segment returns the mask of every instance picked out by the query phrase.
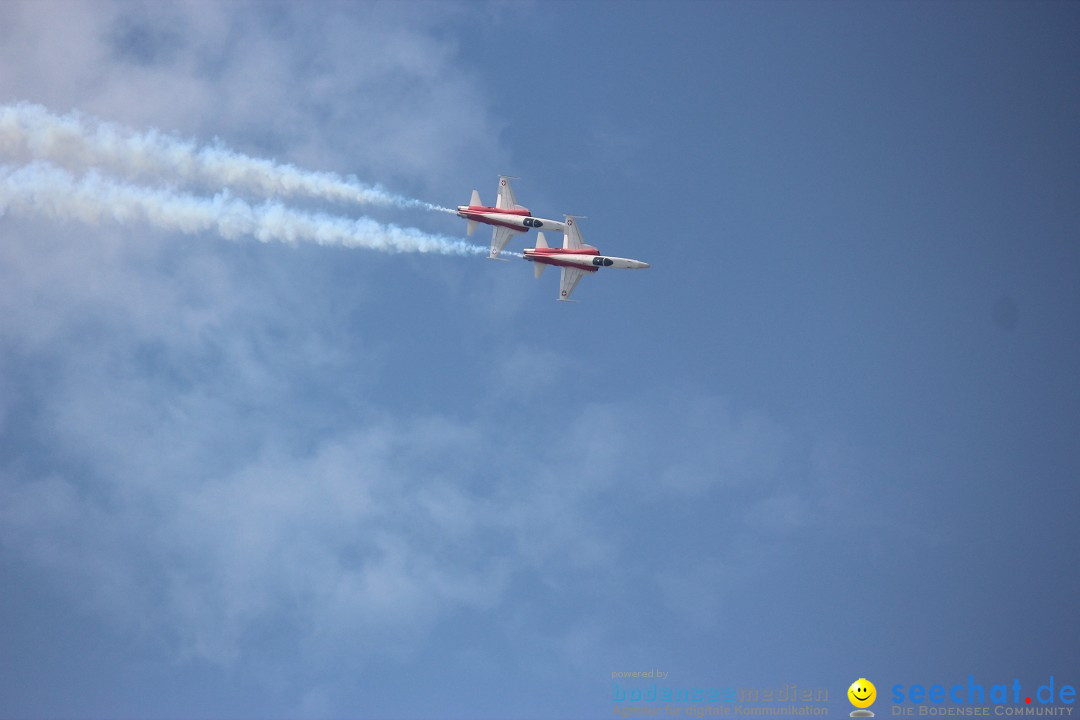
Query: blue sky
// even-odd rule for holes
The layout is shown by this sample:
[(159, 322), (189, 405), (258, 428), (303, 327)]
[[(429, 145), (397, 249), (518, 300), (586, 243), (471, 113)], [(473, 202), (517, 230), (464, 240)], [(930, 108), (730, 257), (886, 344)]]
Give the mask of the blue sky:
[[(1080, 8), (1071, 3), (541, 3), (171, 4), (30, 2), (0, 4), (0, 103), (32, 102), (322, 170), (344, 174), (443, 206), (494, 197), (498, 173), (514, 174), (518, 199), (543, 218), (582, 213), (585, 239), (607, 253), (651, 262), (647, 272), (601, 272), (578, 285), (575, 304), (556, 303), (557, 277), (534, 278), (525, 263), (237, 240), (105, 222), (94, 225), (0, 212), (0, 717), (522, 717), (610, 716), (613, 672), (663, 667), (677, 684), (829, 687), (831, 715), (849, 711), (843, 692), (859, 676), (878, 684), (1043, 681), (1077, 682), (1080, 429), (1080, 93)], [(447, 214), (294, 201), (299, 206), (464, 237), (464, 222)]]

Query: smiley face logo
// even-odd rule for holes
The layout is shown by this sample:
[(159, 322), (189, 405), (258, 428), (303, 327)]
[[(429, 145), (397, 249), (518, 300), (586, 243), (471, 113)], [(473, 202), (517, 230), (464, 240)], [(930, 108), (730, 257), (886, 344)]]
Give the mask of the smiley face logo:
[(867, 708), (873, 704), (876, 698), (876, 688), (872, 683), (864, 678), (860, 678), (851, 685), (848, 690), (848, 697), (853, 706), (857, 708)]

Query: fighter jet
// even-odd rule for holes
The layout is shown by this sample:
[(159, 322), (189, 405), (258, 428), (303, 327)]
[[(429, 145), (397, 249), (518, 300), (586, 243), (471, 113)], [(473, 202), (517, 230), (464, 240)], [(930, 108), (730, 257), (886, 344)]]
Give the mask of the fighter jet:
[(538, 232), (536, 248), (524, 249), (524, 258), (535, 263), (534, 272), (538, 279), (547, 265), (561, 266), (560, 292), (557, 300), (568, 301), (577, 284), (586, 273), (595, 272), (602, 267), (609, 267), (631, 269), (642, 269), (650, 267), (648, 263), (630, 259), (600, 255), (598, 249), (584, 243), (578, 226), (573, 216), (566, 216), (563, 248), (549, 248), (542, 232)]
[(493, 233), (489, 257), (496, 260), (507, 243), (514, 234), (527, 232), (531, 228), (548, 228), (565, 232), (566, 227), (564, 223), (557, 221), (532, 217), (529, 209), (517, 204), (510, 182), (510, 176), (500, 176), (499, 180), (498, 195), (495, 207), (484, 206), (477, 191), (473, 191), (469, 205), (458, 206), (456, 215), (467, 220), (467, 235), (472, 235), (478, 223), (493, 225)]

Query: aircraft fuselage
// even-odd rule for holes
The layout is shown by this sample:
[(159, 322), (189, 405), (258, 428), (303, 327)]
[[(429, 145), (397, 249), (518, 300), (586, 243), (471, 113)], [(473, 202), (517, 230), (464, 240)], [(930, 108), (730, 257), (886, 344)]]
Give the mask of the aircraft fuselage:
[(457, 206), (457, 216), (472, 221), (492, 225), (506, 227), (519, 232), (527, 232), (530, 228), (565, 230), (565, 224), (558, 221), (532, 217), (530, 211), (524, 208), (512, 209), (493, 208), (485, 206)]
[(526, 248), (524, 252), (524, 259), (549, 265), (577, 268), (589, 272), (594, 272), (603, 267), (609, 267), (627, 269), (642, 269), (650, 267), (648, 263), (631, 259), (600, 255), (596, 248), (589, 248), (577, 250), (561, 248)]

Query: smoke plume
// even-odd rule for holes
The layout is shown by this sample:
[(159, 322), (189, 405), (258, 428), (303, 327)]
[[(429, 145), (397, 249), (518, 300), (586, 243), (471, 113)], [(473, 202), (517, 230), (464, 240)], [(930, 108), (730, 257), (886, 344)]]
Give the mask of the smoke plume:
[(58, 116), (39, 104), (17, 103), (0, 106), (0, 154), (9, 161), (25, 162), (43, 160), (72, 171), (91, 169), (136, 180), (198, 183), (212, 187), (246, 191), (265, 196), (303, 196), (330, 201), (454, 212), (448, 208), (391, 193), (378, 186), (365, 185), (353, 177), (343, 177), (334, 173), (302, 170), (292, 165), (244, 155), (218, 144), (202, 145), (153, 130), (139, 132), (74, 112)]
[(417, 229), (385, 225), (368, 218), (351, 218), (299, 211), (270, 200), (254, 206), (224, 190), (209, 198), (179, 192), (169, 189), (143, 187), (115, 180), (92, 171), (80, 177), (46, 162), (35, 161), (23, 166), (0, 165), (0, 217), (6, 212), (41, 215), (61, 220), (73, 220), (95, 225), (110, 222), (124, 224), (141, 222), (166, 230), (191, 234), (212, 231), (227, 239), (250, 236), (264, 242), (311, 243), (373, 249), (385, 252), (412, 252), (464, 255), (486, 254), (486, 248), (445, 236), (429, 234)]

